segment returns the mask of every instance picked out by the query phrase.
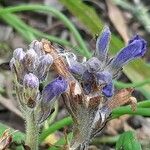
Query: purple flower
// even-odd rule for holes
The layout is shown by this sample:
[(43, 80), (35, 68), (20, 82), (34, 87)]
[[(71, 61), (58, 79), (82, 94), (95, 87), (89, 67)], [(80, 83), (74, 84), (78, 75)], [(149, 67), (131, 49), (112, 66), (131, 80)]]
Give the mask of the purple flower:
[(93, 91), (93, 86), (96, 82), (97, 86), (105, 85), (103, 89), (102, 90), (103, 95), (107, 97), (109, 97), (113, 96), (114, 92), (114, 86), (112, 82), (113, 79), (117, 77), (120, 70), (122, 69), (123, 65), (127, 64), (130, 61), (136, 58), (141, 57), (145, 54), (146, 50), (146, 46), (147, 44), (145, 40), (138, 35), (134, 36), (129, 42), (127, 46), (122, 49), (113, 59), (109, 59), (107, 55), (107, 51), (108, 51), (111, 33), (109, 29), (109, 27), (104, 27), (102, 33), (98, 38), (96, 44), (96, 52), (94, 56), (87, 61), (82, 64), (76, 61), (71, 61), (69, 66), (71, 66), (70, 71), (75, 74), (79, 76), (82, 82), (83, 89), (85, 92), (85, 94), (91, 94), (89, 93)]
[(114, 93), (114, 86), (112, 82), (110, 82), (110, 83), (103, 87), (102, 92), (102, 94), (106, 96), (107, 97), (112, 97)]
[(107, 71), (102, 71), (104, 72), (97, 72), (96, 75), (96, 79), (99, 84), (107, 84), (111, 82), (112, 80), (112, 74), (111, 73)]
[(54, 80), (51, 82), (43, 89), (42, 94), (42, 98), (45, 104), (45, 102), (47, 102), (51, 101), (55, 96), (59, 96), (61, 94), (66, 91), (68, 85), (66, 80), (62, 77), (59, 76), (59, 77)]
[(82, 78), (82, 80), (86, 82), (93, 82), (94, 78), (93, 73), (91, 73), (87, 70), (83, 73)]
[(71, 60), (70, 64), (69, 69), (73, 74), (77, 75), (82, 76), (85, 71), (86, 71), (86, 67), (81, 63), (80, 63), (75, 60)]
[(109, 45), (111, 34), (109, 27), (105, 26), (101, 34), (102, 35), (98, 37), (96, 44), (96, 54), (99, 56), (97, 56), (100, 60), (101, 61), (103, 62), (106, 58), (108, 49), (109, 47)]
[(102, 95), (103, 93), (106, 97), (110, 97), (113, 96), (114, 92), (112, 91), (114, 91), (114, 87), (112, 81), (112, 74), (111, 73), (107, 71), (102, 71), (104, 72), (100, 72), (96, 73), (96, 78), (99, 85), (104, 84), (105, 85), (102, 90)]
[(48, 119), (47, 118), (50, 114), (52, 106), (57, 97), (61, 94), (66, 91), (68, 85), (66, 80), (63, 77), (59, 76), (59, 77), (55, 79), (51, 82), (43, 89), (41, 99), (42, 97), (41, 106), (41, 113), (38, 121), (40, 122), (38, 123), (42, 123), (44, 120)]
[(116, 55), (111, 63), (111, 67), (114, 69), (120, 69), (124, 65), (130, 61), (136, 58), (141, 57), (145, 54), (146, 50), (146, 41), (139, 36), (137, 35), (133, 37), (134, 38), (130, 40), (128, 45), (124, 48)]
[(89, 72), (95, 72), (101, 69), (102, 67), (102, 63), (101, 62), (98, 58), (94, 57), (90, 58), (86, 63), (86, 66)]

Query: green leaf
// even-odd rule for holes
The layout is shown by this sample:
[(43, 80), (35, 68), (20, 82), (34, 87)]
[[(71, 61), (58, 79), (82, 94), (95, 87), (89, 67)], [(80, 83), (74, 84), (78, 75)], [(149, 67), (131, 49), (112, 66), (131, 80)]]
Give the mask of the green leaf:
[[(13, 140), (19, 142), (23, 141), (25, 138), (25, 134), (19, 131), (18, 131), (14, 133), (13, 136)], [(0, 123), (0, 137), (6, 129), (10, 129), (10, 133), (12, 133), (16, 130), (14, 129), (13, 129), (10, 127), (4, 124)]]
[(72, 124), (72, 122), (73, 122), (71, 117), (67, 117), (63, 119), (59, 121), (58, 121), (53, 124), (47, 129), (46, 129), (41, 133), (40, 138), (40, 142), (41, 142), (48, 136), (58, 130), (64, 127), (64, 126), (68, 126)]
[(81, 0), (60, 0), (70, 11), (71, 12), (90, 30), (89, 32), (93, 34), (93, 35), (98, 34), (99, 34), (99, 33), (102, 29), (102, 23), (98, 16), (93, 8), (89, 6), (84, 4)]
[[(103, 22), (102, 21), (98, 16), (93, 8), (87, 5), (81, 0), (61, 0), (62, 3), (67, 7), (69, 11), (79, 19), (84, 25), (87, 29), (92, 35), (99, 34), (103, 26)], [(143, 79), (148, 79), (150, 76), (150, 70), (146, 63), (140, 59), (131, 63), (123, 69), (125, 73), (131, 81), (135, 83), (141, 81), (145, 80)], [(113, 34), (112, 33), (112, 37), (110, 45), (110, 53), (114, 55), (118, 50), (122, 48), (124, 44), (123, 43), (118, 37)], [(150, 94), (149, 90), (150, 88), (150, 84), (148, 84), (140, 88), (138, 88), (143, 94), (146, 98), (150, 99)]]
[(117, 143), (116, 144), (116, 150), (142, 150), (141, 147), (140, 143), (139, 143), (135, 137), (135, 134), (131, 131), (126, 131), (128, 132), (124, 132), (120, 137)]

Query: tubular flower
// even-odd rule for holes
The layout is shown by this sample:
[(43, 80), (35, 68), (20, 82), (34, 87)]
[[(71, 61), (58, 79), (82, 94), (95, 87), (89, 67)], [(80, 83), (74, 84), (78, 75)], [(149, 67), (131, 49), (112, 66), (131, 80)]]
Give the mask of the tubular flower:
[(67, 82), (63, 77), (59, 77), (57, 78), (51, 82), (43, 89), (42, 93), (42, 97), (45, 102), (52, 100), (54, 97), (59, 95), (63, 93), (67, 88)]
[(141, 57), (145, 54), (146, 50), (146, 41), (139, 36), (137, 35), (135, 36), (130, 40), (128, 45), (119, 52), (113, 59), (111, 63), (111, 68), (115, 69), (116, 70), (120, 69), (124, 65), (130, 61), (139, 57)]

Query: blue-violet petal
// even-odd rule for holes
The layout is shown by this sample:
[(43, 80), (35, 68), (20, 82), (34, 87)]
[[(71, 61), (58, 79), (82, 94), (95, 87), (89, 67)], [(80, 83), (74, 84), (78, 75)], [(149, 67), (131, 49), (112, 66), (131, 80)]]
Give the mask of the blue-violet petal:
[(127, 63), (132, 60), (136, 58), (141, 57), (145, 54), (146, 50), (146, 41), (144, 39), (140, 39), (136, 40), (136, 39), (130, 43), (129, 44), (129, 45), (122, 49), (116, 56), (111, 63), (112, 68), (118, 69), (120, 68)]
[(44, 102), (47, 102), (51, 100), (56, 96), (58, 96), (64, 92), (65, 92), (67, 88), (67, 84), (68, 85), (66, 80), (62, 77), (59, 76), (59, 77), (55, 79), (51, 82), (43, 89), (42, 93), (42, 97)]
[(69, 69), (71, 72), (72, 73), (76, 75), (82, 76), (86, 69), (84, 65), (79, 62), (75, 61), (77, 60), (72, 60), (70, 64)]
[(102, 61), (104, 61), (107, 55), (107, 50), (108, 52), (109, 45), (111, 34), (109, 27), (105, 26), (101, 34), (98, 38), (96, 44), (96, 55), (98, 55), (98, 58)]
[(86, 82), (93, 82), (94, 81), (94, 77), (92, 72), (91, 74), (87, 69), (83, 74), (82, 76), (82, 80), (84, 80)]
[(96, 79), (99, 84), (105, 84), (106, 83), (107, 84), (111, 82), (112, 82), (112, 74), (111, 73), (107, 71), (102, 71), (104, 72), (97, 72), (96, 75)]
[(102, 65), (101, 61), (97, 58), (95, 57), (93, 57), (89, 59), (86, 63), (87, 68), (89, 72), (95, 72), (99, 70), (101, 70)]
[(103, 86), (102, 93), (102, 94), (106, 96), (107, 97), (112, 97), (114, 93), (114, 86), (112, 82), (108, 84), (104, 87)]

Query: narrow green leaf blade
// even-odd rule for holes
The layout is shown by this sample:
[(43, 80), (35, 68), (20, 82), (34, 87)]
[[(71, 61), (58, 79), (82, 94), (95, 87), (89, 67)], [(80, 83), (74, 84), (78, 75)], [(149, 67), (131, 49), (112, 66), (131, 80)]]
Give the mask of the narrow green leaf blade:
[(60, 0), (69, 10), (71, 12), (90, 30), (89, 32), (93, 34), (93, 35), (98, 34), (101, 30), (103, 26), (101, 21), (93, 8), (85, 4), (80, 0)]

